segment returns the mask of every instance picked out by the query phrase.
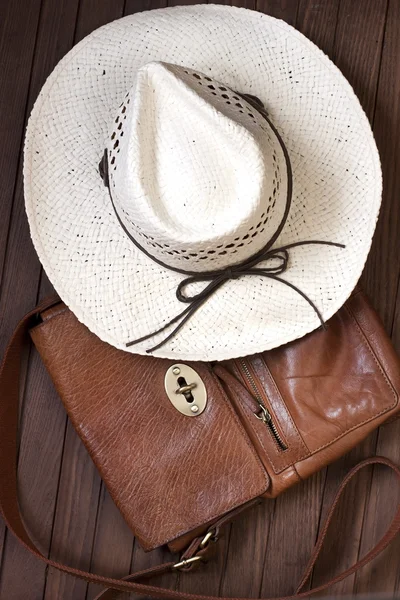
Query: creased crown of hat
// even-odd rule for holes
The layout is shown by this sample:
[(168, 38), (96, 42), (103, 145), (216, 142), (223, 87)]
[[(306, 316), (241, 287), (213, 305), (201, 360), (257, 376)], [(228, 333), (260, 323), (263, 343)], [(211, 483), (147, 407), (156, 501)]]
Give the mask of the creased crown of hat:
[[(174, 337), (199, 308), (227, 281), (253, 275), (274, 279), (296, 291), (312, 308), (324, 326), (324, 320), (317, 306), (303, 291), (293, 284), (278, 277), (288, 269), (290, 249), (297, 246), (315, 244), (346, 247), (342, 244), (324, 240), (303, 240), (272, 250), (270, 248), (286, 223), (292, 199), (292, 168), (285, 144), (270, 120), (262, 102), (253, 96), (244, 95), (199, 72), (175, 65), (153, 63), (140, 68), (133, 93), (136, 99), (129, 111), (130, 91), (126, 94), (114, 123), (113, 131), (99, 166), (100, 174), (110, 191), (110, 199), (119, 221), (126, 233), (138, 248), (158, 264), (189, 276), (177, 285), (176, 294), (178, 301), (189, 305), (166, 323), (147, 334), (127, 343), (128, 347), (152, 338), (177, 323), (171, 332), (147, 352), (158, 349)], [(187, 293), (187, 287), (200, 282), (206, 284), (201, 292)], [(185, 127), (179, 126), (185, 110)], [(119, 153), (123, 158), (119, 170)], [(182, 169), (185, 174), (180, 185)]]
[(286, 163), (279, 141), (265, 118), (244, 98), (216, 80), (197, 71), (175, 65), (152, 62), (139, 70), (132, 90), (127, 93), (116, 115), (107, 144), (109, 165), (109, 181), (115, 208), (128, 231), (152, 256), (173, 267), (199, 272), (223, 268), (242, 261), (257, 253), (275, 233), (285, 212), (287, 189)]

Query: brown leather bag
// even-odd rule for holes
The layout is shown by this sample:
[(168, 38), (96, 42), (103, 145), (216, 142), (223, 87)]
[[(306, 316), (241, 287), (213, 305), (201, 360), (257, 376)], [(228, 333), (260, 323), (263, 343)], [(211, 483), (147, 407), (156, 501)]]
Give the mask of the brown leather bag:
[[(223, 524), (261, 499), (273, 497), (330, 463), (356, 445), (378, 426), (399, 414), (400, 362), (378, 317), (360, 290), (356, 290), (344, 306), (328, 323), (327, 331), (319, 330), (283, 347), (257, 355), (216, 364), (190, 363), (206, 389), (208, 399), (204, 411), (193, 419), (181, 413), (169, 399), (165, 387), (166, 372), (176, 372), (177, 386), (190, 404), (196, 401), (197, 391), (190, 389), (190, 381), (180, 381), (174, 361), (126, 353), (104, 343), (79, 322), (70, 310), (58, 300), (46, 301), (20, 323), (8, 347), (0, 376), (0, 506), (6, 523), (27, 548), (47, 563), (64, 571), (111, 588), (167, 598), (202, 598), (137, 583), (138, 579), (174, 568), (189, 570), (207, 556)], [(119, 580), (86, 573), (52, 561), (41, 555), (24, 528), (18, 509), (16, 494), (16, 448), (19, 356), (28, 326), (30, 335), (52, 378), (70, 418), (87, 448), (116, 504), (144, 549), (150, 550), (164, 544), (177, 553), (187, 548), (180, 560)], [(324, 589), (330, 582), (313, 591), (300, 592), (312, 570), (338, 499), (348, 482), (361, 467), (376, 462), (393, 468), (400, 481), (400, 470), (385, 458), (373, 458), (358, 465), (343, 482), (309, 564), (296, 596), (306, 595)], [(362, 560), (333, 580), (342, 579), (373, 558), (390, 542), (400, 529), (400, 506), (391, 527), (379, 543)]]

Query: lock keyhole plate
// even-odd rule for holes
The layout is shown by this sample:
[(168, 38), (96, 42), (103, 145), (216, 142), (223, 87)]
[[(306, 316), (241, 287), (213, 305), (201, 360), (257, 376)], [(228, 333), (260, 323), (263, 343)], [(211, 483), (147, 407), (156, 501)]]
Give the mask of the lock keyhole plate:
[(204, 383), (198, 373), (191, 367), (185, 364), (174, 364), (166, 371), (164, 385), (165, 383), (165, 390), (169, 399), (173, 405), (178, 411), (187, 416), (194, 417), (200, 415), (205, 409), (207, 402), (207, 392)]

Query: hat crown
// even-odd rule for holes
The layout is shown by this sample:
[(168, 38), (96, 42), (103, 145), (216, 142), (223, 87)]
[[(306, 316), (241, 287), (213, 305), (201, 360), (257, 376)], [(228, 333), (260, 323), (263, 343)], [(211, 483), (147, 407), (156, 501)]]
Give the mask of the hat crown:
[(116, 211), (130, 235), (153, 257), (173, 268), (189, 271), (212, 271), (245, 261), (266, 245), (278, 228), (285, 210), (287, 187), (287, 173), (282, 148), (268, 121), (238, 93), (203, 73), (175, 65), (153, 62), (146, 65), (139, 70), (132, 90), (128, 92), (120, 106), (107, 144), (111, 192)]

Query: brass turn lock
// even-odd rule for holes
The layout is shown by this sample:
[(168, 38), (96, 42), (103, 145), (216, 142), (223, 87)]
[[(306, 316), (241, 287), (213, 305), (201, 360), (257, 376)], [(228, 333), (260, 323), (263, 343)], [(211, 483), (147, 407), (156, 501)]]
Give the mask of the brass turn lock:
[(207, 392), (203, 381), (196, 371), (191, 367), (185, 364), (173, 364), (167, 371), (165, 375), (165, 389), (169, 399), (176, 409), (183, 414), (187, 416), (194, 417), (200, 415), (205, 409), (207, 402)]

